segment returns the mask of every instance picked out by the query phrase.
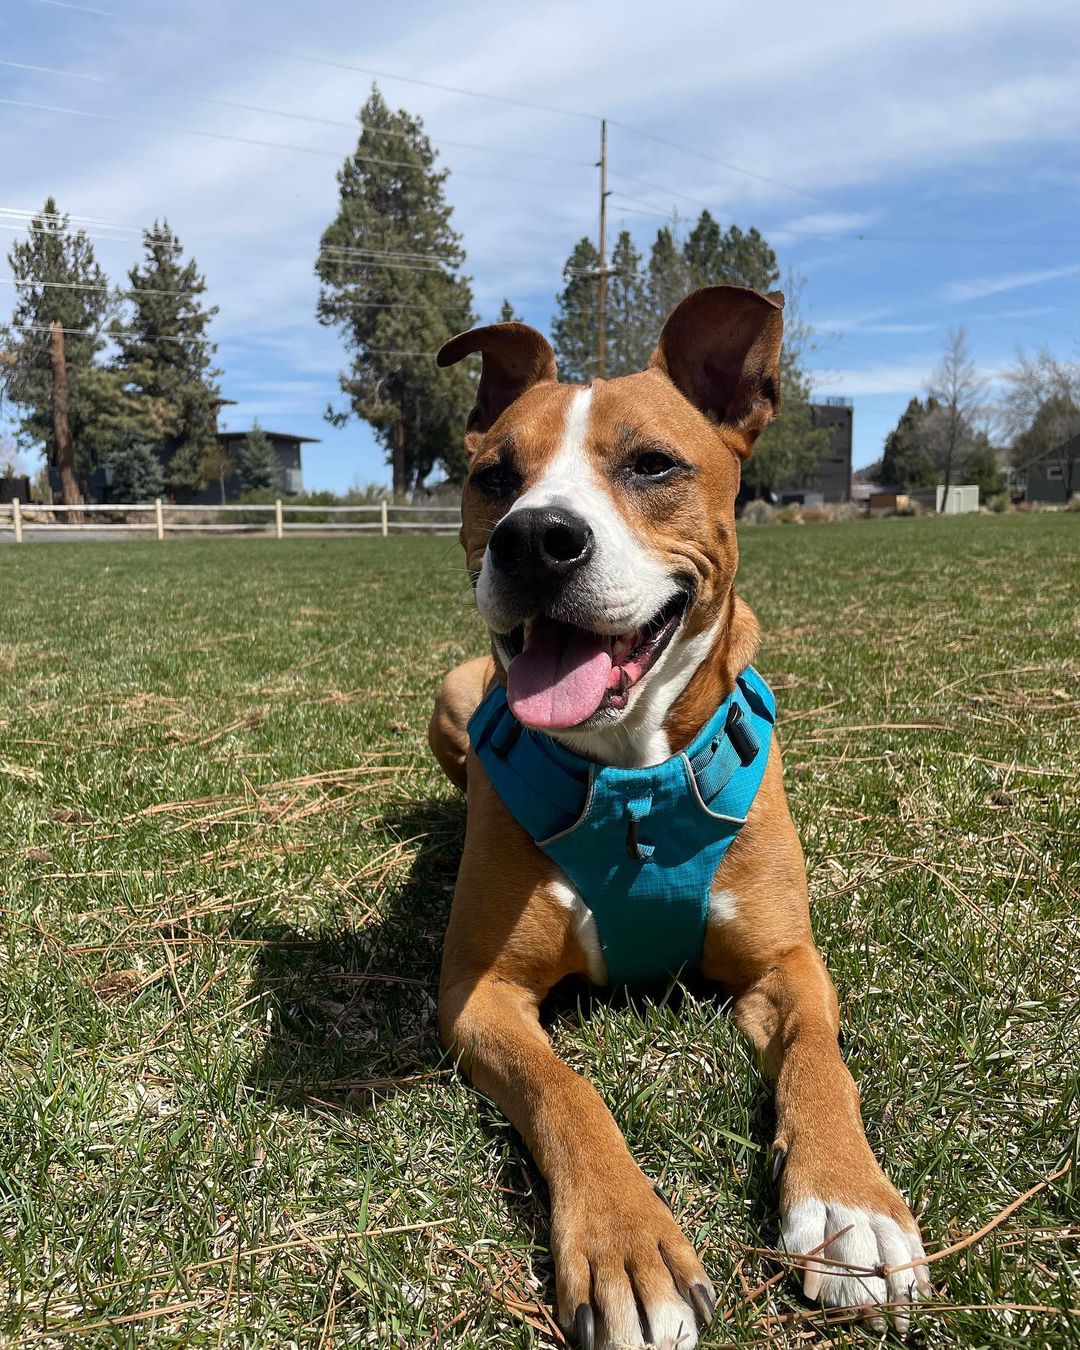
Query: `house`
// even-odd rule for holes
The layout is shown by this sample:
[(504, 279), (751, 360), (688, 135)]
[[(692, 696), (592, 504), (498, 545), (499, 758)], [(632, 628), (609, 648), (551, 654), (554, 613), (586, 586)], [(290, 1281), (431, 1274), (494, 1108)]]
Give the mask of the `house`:
[[(308, 443), (319, 443), (317, 438), (264, 429), (264, 434), (273, 448), (278, 464), (278, 482), (274, 490), (284, 497), (298, 496), (303, 492), (301, 445)], [(184, 489), (176, 491), (174, 499), (179, 504), (221, 504), (221, 487), (217, 481), (211, 481), (199, 490)], [(236, 451), (248, 434), (247, 430), (237, 431), (218, 431), (217, 436), (219, 444), (235, 460)], [(225, 501), (237, 501), (243, 490), (235, 473), (225, 479)]]
[(1026, 484), (1023, 494), (1027, 501), (1057, 504), (1067, 504), (1070, 493), (1080, 493), (1080, 435), (1076, 435), (1060, 447), (1054, 454), (1042, 457), (1028, 466), (1026, 473)]
[[(301, 446), (306, 443), (318, 443), (319, 439), (282, 432), (264, 431), (276, 455), (278, 466), (278, 481), (273, 491), (284, 497), (298, 496), (303, 492)], [(87, 504), (107, 503), (117, 501), (112, 486), (112, 474), (108, 465), (97, 464), (93, 467), (87, 477), (84, 491)], [(221, 503), (221, 486), (215, 479), (200, 489), (179, 489), (165, 494), (168, 499), (179, 504), (217, 505)], [(218, 442), (234, 459), (236, 447), (248, 436), (248, 431), (217, 431)], [(232, 473), (225, 481), (225, 501), (237, 501), (243, 493), (236, 475)], [(58, 499), (60, 490), (59, 473), (55, 466), (49, 466), (49, 477), (54, 499)]]
[[(303, 444), (319, 443), (319, 438), (303, 436), (264, 429), (264, 434), (270, 442), (278, 461), (279, 489), (284, 496), (295, 496), (303, 493), (301, 450)], [(218, 433), (218, 441), (231, 455), (247, 435), (247, 431), (226, 431)]]

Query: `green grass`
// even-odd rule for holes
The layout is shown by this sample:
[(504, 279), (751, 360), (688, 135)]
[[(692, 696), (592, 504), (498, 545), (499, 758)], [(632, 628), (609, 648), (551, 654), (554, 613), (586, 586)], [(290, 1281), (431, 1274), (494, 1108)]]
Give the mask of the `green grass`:
[[(463, 807), (429, 761), (423, 730), (440, 673), (484, 646), (456, 546), (438, 539), (24, 545), (0, 551), (0, 1334), (14, 1343), (130, 1345), (554, 1346), (544, 1188), (512, 1129), (441, 1058), (433, 1014), (439, 950), (462, 835)], [(846, 1052), (862, 1091), (871, 1142), (920, 1217), (930, 1249), (969, 1235), (1076, 1152), (1080, 847), (1077, 822), (1080, 516), (1052, 515), (744, 530), (741, 586), (767, 633), (759, 664), (778, 692), (789, 790), (807, 854), (816, 928), (845, 1008)], [(549, 1019), (559, 1051), (598, 1084), (644, 1167), (662, 1182), (723, 1295), (707, 1345), (859, 1344), (870, 1333), (827, 1327), (784, 1280), (750, 1297), (779, 1267), (758, 1252), (778, 1238), (768, 1170), (770, 1098), (720, 1001), (698, 985), (661, 1001), (592, 995), (581, 985), (558, 994)], [(918, 1318), (928, 1345), (1061, 1346), (1080, 1337), (1075, 1172), (1043, 1190), (977, 1246), (933, 1265), (940, 1303)]]

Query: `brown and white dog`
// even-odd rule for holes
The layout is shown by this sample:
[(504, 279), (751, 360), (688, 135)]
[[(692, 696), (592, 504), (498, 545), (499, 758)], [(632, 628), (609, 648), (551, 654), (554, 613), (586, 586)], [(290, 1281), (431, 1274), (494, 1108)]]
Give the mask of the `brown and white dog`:
[[(560, 1318), (583, 1346), (693, 1347), (715, 1308), (715, 1291), (692, 1246), (632, 1156), (596, 1089), (557, 1059), (538, 1021), (538, 1006), (554, 985), (571, 974), (606, 982), (603, 953), (591, 913), (564, 874), (511, 817), (469, 746), (467, 720), (524, 644), (539, 652), (509, 696), (515, 713), (593, 761), (629, 768), (657, 764), (687, 746), (728, 694), (756, 651), (759, 625), (733, 587), (738, 558), (734, 514), (741, 462), (778, 408), (783, 297), (723, 285), (692, 293), (670, 316), (646, 371), (581, 388), (558, 383), (554, 353), (540, 333), (520, 323), (502, 323), (458, 335), (438, 355), (443, 366), (482, 352), (483, 369), (465, 440), (470, 456), (461, 538), (480, 613), (490, 629), (493, 655), (458, 666), (442, 683), (429, 732), (434, 754), (468, 799), (467, 833), (443, 955), (439, 1019), (445, 1041), (481, 1090), (495, 1100), (523, 1136), (548, 1184)], [(838, 1000), (811, 933), (803, 857), (783, 788), (780, 752), (774, 737), (764, 778), (745, 825), (714, 876), (701, 969), (733, 998), (734, 1016), (776, 1088), (774, 1168), (778, 1178), (782, 1244), (788, 1252), (822, 1256), (801, 1264), (804, 1293), (829, 1305), (863, 1307), (877, 1320), (886, 1304), (904, 1330), (905, 1308), (929, 1287), (917, 1224), (866, 1144), (857, 1089), (838, 1052)]]

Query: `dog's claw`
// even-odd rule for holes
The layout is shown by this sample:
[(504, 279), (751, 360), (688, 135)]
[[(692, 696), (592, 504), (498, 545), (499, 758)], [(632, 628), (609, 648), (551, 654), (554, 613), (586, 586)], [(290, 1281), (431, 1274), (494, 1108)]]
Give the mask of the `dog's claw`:
[(698, 1283), (691, 1286), (689, 1290), (689, 1297), (702, 1326), (710, 1325), (715, 1309), (715, 1299), (704, 1284)]
[(575, 1331), (578, 1344), (582, 1350), (595, 1350), (595, 1321), (592, 1307), (588, 1304), (581, 1304), (576, 1311), (574, 1322)]
[(673, 1213), (673, 1208), (671, 1202), (664, 1192), (659, 1186), (654, 1184), (653, 1189), (656, 1195), (669, 1211)]
[(771, 1170), (771, 1178), (773, 1183), (776, 1183), (784, 1167), (787, 1155), (787, 1151), (782, 1147), (775, 1147), (773, 1153), (773, 1158)]

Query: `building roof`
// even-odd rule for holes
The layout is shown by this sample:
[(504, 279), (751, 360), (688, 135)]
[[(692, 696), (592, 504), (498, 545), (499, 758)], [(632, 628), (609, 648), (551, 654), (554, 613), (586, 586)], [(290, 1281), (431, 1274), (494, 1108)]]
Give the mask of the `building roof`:
[[(258, 428), (269, 438), (292, 441), (298, 443), (320, 443), (320, 438), (305, 436), (287, 432), (274, 431), (264, 427)], [(250, 433), (250, 428), (240, 431), (222, 431), (218, 433), (219, 439), (226, 440), (234, 440), (245, 439)]]

